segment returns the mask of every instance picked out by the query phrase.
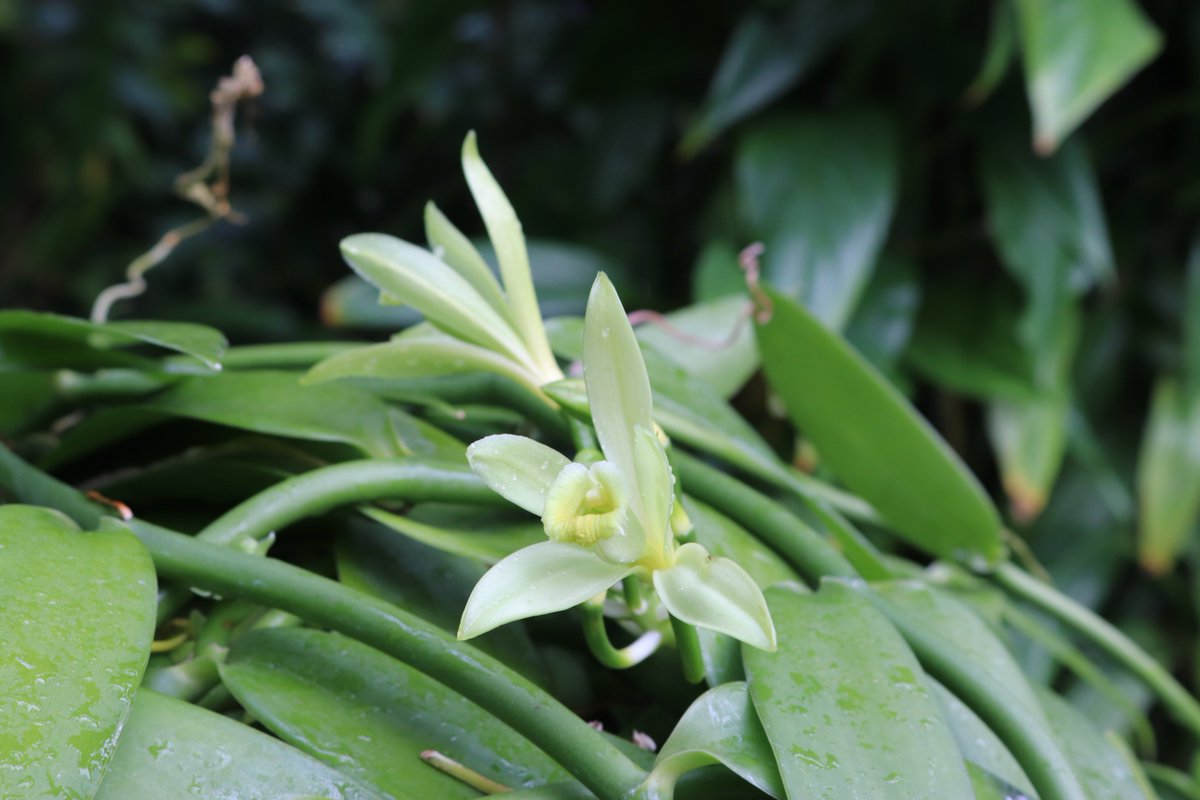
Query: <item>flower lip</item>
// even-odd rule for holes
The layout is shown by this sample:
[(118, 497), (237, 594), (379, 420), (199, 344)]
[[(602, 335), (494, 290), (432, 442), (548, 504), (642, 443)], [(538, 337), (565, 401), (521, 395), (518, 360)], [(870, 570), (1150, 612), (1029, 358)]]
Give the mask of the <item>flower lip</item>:
[(545, 530), (551, 540), (590, 546), (622, 532), (627, 510), (626, 488), (622, 477), (613, 464), (600, 460), (589, 467), (578, 463), (570, 463), (561, 471), (548, 490), (542, 519)]

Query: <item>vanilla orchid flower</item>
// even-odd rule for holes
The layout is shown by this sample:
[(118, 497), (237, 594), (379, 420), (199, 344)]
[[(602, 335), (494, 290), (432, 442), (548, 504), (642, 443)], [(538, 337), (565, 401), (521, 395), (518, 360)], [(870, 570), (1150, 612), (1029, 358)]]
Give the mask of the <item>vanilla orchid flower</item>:
[(567, 609), (592, 599), (631, 574), (652, 584), (664, 608), (680, 621), (724, 633), (762, 649), (775, 650), (775, 630), (762, 593), (747, 573), (731, 559), (711, 556), (700, 543), (677, 543), (670, 524), (674, 498), (674, 477), (652, 419), (651, 392), (644, 362), (621, 302), (607, 276), (600, 273), (591, 289), (585, 318), (583, 360), (584, 378), (591, 414), (604, 459), (588, 465), (573, 462), (556, 451), (529, 438), (511, 435), (491, 435), (472, 444), (467, 453), (471, 467), (496, 493), (541, 518), (549, 540), (521, 549), (501, 560), (482, 577), (469, 598), (460, 623), (458, 638), (469, 639), (511, 621)]

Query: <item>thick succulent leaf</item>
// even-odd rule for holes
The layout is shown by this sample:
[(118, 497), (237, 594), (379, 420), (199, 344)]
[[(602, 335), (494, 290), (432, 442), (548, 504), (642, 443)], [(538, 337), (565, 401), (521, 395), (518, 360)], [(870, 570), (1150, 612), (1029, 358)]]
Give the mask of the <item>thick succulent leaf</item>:
[(604, 591), (627, 575), (631, 568), (624, 564), (614, 564), (603, 560), (591, 550), (572, 544), (548, 541), (524, 548), (500, 561), (487, 572), (475, 587), (464, 610), (458, 633), (460, 639), (468, 639), (512, 621), (559, 611), (578, 605)]
[(461, 374), (482, 371), (504, 376), (536, 392), (540, 381), (523, 366), (509, 358), (480, 346), (445, 337), (431, 338), (402, 338), (379, 344), (366, 346), (332, 356), (312, 367), (300, 382), (310, 384), (351, 377), (414, 378)]
[[(898, 533), (919, 547), (942, 557), (965, 559), (984, 565), (997, 562), (1004, 554), (999, 516), (977, 480), (931, 426), (876, 371), (839, 336), (825, 328), (813, 315), (768, 287), (772, 308), (771, 318), (756, 327), (767, 378), (783, 400), (794, 423), (816, 445), (823, 458), (850, 489), (872, 504)], [(939, 498), (936, 504), (928, 503), (930, 496)]]
[(506, 355), (518, 362), (531, 366), (527, 348), (509, 325), (479, 294), (465, 278), (423, 248), (385, 234), (366, 233), (349, 236), (340, 243), (343, 257), (358, 274), (376, 286), (391, 300), (414, 306), (433, 324), (459, 338)]
[(728, 558), (711, 556), (702, 545), (693, 542), (682, 545), (676, 552), (674, 565), (668, 569), (654, 571), (653, 576), (654, 585), (660, 599), (672, 615), (685, 622), (722, 633), (764, 650), (773, 651), (776, 647), (776, 632), (762, 592), (745, 570)]
[(1012, 656), (988, 625), (965, 605), (944, 592), (919, 582), (893, 582), (857, 587), (891, 620), (929, 671), (968, 706), (994, 731), (1028, 776), (1040, 796), (1074, 800), (1087, 800), (1087, 795), (1044, 714), (1033, 689)]
[[(642, 355), (622, 304), (607, 276), (603, 272), (597, 276), (590, 293), (584, 326), (583, 349), (584, 378), (594, 426), (604, 454), (623, 475), (640, 478), (635, 451), (634, 427), (639, 425), (646, 430), (654, 430), (650, 384)], [(645, 517), (639, 494), (634, 492), (631, 498), (638, 518)]]
[(486, 562), (493, 563), (522, 548), (545, 540), (545, 533), (540, 521), (532, 520), (525, 522), (506, 521), (495, 522), (496, 511), (489, 509), (485, 517), (464, 521), (457, 525), (424, 522), (410, 515), (402, 515), (365, 505), (360, 510), (363, 515), (408, 538), (447, 553)]
[(682, 775), (703, 766), (718, 763), (723, 764), (752, 785), (774, 798), (784, 798), (785, 792), (770, 745), (751, 703), (746, 682), (725, 683), (708, 691), (696, 699), (680, 719), (659, 752), (654, 768), (646, 783), (658, 796), (669, 797), (676, 783)]
[(383, 795), (365, 787), (335, 769), (250, 726), (191, 704), (145, 689), (139, 690), (109, 768), (95, 800), (130, 800), (134, 798), (169, 798), (198, 797), (226, 799), (280, 797), (337, 800), (383, 800)]
[(951, 692), (935, 680), (927, 677), (927, 681), (939, 703), (942, 715), (948, 724), (964, 759), (970, 764), (976, 765), (989, 775), (1031, 797), (1035, 796), (1032, 784), (1016, 760), (1000, 740), (977, 715)]
[(495, 251), (512, 318), (521, 337), (537, 365), (552, 372), (557, 369), (546, 340), (541, 313), (534, 288), (527, 249), (522, 227), (510, 202), (479, 154), (475, 133), (471, 131), (467, 136), (462, 149), (462, 166), (471, 192), (479, 209)]
[(516, 788), (570, 778), (557, 764), (506, 724), (430, 677), (363, 644), (335, 634), (297, 627), (256, 630), (236, 640), (222, 669), (223, 680), (240, 703), (276, 735), (340, 771), (394, 798), (475, 798), (479, 792), (420, 761), (420, 752), (433, 748), (493, 780)]
[(1038, 696), (1050, 722), (1087, 791), (1089, 800), (1158, 800), (1144, 790), (1146, 781), (1135, 761), (1126, 758), (1121, 748), (1115, 747), (1093, 723), (1067, 702), (1048, 690), (1039, 688)]
[(430, 249), (468, 281), (498, 314), (512, 323), (507, 300), (494, 274), (479, 252), (465, 235), (430, 201), (425, 206), (425, 230)]
[(1017, 0), (1016, 5), (1029, 99), (1034, 119), (1034, 146), (1041, 153), (1050, 153), (1096, 108), (1155, 56), (1161, 48), (1162, 37), (1145, 16), (1134, 0), (1057, 0), (1050, 4), (1037, 0)]
[(124, 529), (82, 533), (67, 517), (49, 509), (20, 505), (0, 505), (0, 614), (4, 656), (0, 660), (0, 784), (3, 796), (12, 800), (42, 800), (53, 797), (92, 798), (111, 759), (148, 659), (155, 624), (156, 580), (150, 557), (134, 536)]
[(889, 119), (876, 111), (855, 111), (779, 119), (755, 128), (740, 146), (735, 165), (739, 203), (751, 231), (764, 242), (763, 275), (789, 297), (804, 304), (817, 318), (834, 329), (841, 329), (849, 319), (871, 275), (892, 216), (899, 184), (899, 149), (894, 126)]
[(730, 37), (715, 73), (704, 104), (681, 144), (684, 155), (694, 155), (728, 127), (770, 103), (785, 93), (862, 18), (869, 4), (860, 0), (801, 0), (779, 17), (763, 13), (744, 15)]
[(1188, 403), (1176, 380), (1160, 379), (1155, 388), (1139, 456), (1137, 478), (1139, 522), (1139, 556), (1143, 565), (1152, 572), (1162, 573), (1170, 570), (1200, 521), (1200, 396)]
[(514, 504), (540, 517), (543, 513), (547, 491), (561, 471), (572, 462), (560, 453), (540, 443), (526, 437), (507, 434), (498, 434), (480, 439), (467, 448), (467, 457), (471, 467), (493, 490)]
[(9, 337), (24, 337), (27, 341), (46, 340), (59, 340), (102, 350), (141, 344), (150, 345), (192, 356), (210, 368), (220, 369), (220, 359), (227, 348), (227, 340), (218, 330), (192, 323), (144, 321), (124, 321), (100, 323), (54, 314), (20, 310), (2, 310), (0, 314), (0, 343), (5, 343)]
[(1037, 795), (1028, 793), (1003, 781), (1003, 780), (981, 768), (972, 762), (965, 762), (970, 778), (975, 800), (1038, 800)]
[(779, 629), (780, 649), (773, 654), (743, 647), (751, 698), (775, 754), (789, 797), (870, 797), (879, 800), (918, 798), (971, 798), (970, 782), (955, 742), (926, 683), (920, 665), (892, 625), (866, 599), (841, 582), (829, 580), (813, 595), (799, 595), (781, 588), (769, 589), (766, 594)]
[(987, 430), (1000, 466), (1003, 485), (1012, 507), (1013, 516), (1019, 521), (1028, 522), (1038, 515), (1046, 504), (1065, 455), (1070, 407), (1069, 399), (1063, 393), (1044, 393), (1026, 400), (997, 402), (989, 405), (987, 411)]

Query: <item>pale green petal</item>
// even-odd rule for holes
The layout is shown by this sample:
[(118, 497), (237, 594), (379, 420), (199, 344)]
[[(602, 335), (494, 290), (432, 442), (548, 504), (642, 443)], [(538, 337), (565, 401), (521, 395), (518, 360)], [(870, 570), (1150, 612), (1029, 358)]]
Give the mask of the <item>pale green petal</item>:
[(380, 289), (383, 294), (413, 306), (431, 322), (459, 338), (508, 355), (533, 367), (528, 350), (516, 333), (461, 275), (423, 248), (385, 234), (366, 233), (349, 236), (341, 242), (341, 251), (348, 264), (362, 277)]
[(669, 563), (668, 552), (673, 545), (673, 537), (670, 527), (670, 519), (674, 496), (673, 485), (674, 479), (662, 444), (653, 430), (637, 425), (634, 430), (635, 446), (634, 454), (637, 466), (638, 487), (645, 512), (643, 524), (646, 531), (648, 556), (651, 547), (661, 553), (664, 563)]
[(574, 545), (548, 541), (524, 548), (501, 560), (480, 579), (467, 602), (458, 633), (459, 639), (469, 639), (512, 621), (559, 611), (575, 606), (604, 591), (630, 573), (630, 566), (610, 563), (601, 559), (591, 550)]
[[(480, 156), (474, 131), (467, 136), (462, 149), (462, 162), (464, 173), (495, 250), (511, 314), (517, 329), (536, 362), (547, 373), (558, 372), (557, 364), (550, 350), (533, 284), (525, 240), (521, 225), (510, 202)], [(561, 376), (560, 372), (548, 381)]]
[[(584, 376), (593, 423), (605, 457), (627, 476), (636, 476), (640, 484), (635, 455), (634, 425), (639, 425), (648, 430), (653, 430), (651, 391), (645, 366), (633, 331), (617, 293), (605, 273), (599, 273), (593, 285), (585, 314), (583, 358)], [(638, 517), (644, 519), (644, 505), (636, 492), (632, 500)]]
[(540, 517), (544, 512), (546, 493), (559, 475), (571, 462), (560, 453), (527, 437), (506, 434), (486, 436), (467, 447), (467, 457), (472, 470), (482, 478), (489, 487), (514, 504)]
[(774, 651), (776, 647), (776, 635), (767, 605), (760, 589), (743, 569), (730, 559), (712, 556), (700, 544), (690, 543), (679, 547), (673, 568), (653, 572), (653, 581), (660, 599), (672, 615), (685, 622), (726, 634), (763, 650)]
[(505, 296), (494, 274), (474, 245), (437, 207), (433, 202), (429, 201), (425, 208), (425, 230), (430, 249), (438, 253), (443, 261), (463, 276), (500, 315), (511, 322), (511, 313)]

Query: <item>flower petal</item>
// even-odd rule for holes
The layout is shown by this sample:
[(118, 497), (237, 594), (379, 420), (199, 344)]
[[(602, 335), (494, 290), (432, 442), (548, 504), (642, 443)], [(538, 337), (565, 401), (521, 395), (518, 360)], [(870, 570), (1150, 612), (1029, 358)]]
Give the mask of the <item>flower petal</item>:
[(496, 492), (514, 504), (540, 517), (544, 512), (546, 493), (560, 472), (571, 462), (560, 453), (527, 437), (506, 434), (486, 436), (467, 447), (467, 458), (472, 469)]
[[(634, 425), (653, 431), (651, 390), (642, 355), (622, 304), (608, 277), (601, 271), (593, 284), (585, 316), (583, 358), (585, 383), (594, 426), (606, 458), (615, 464), (633, 485), (639, 485), (642, 477), (638, 474), (635, 452)], [(644, 508), (636, 491), (632, 499), (636, 514), (642, 519)]]
[(469, 639), (512, 621), (563, 610), (577, 605), (607, 589), (631, 572), (630, 566), (610, 563), (599, 558), (592, 550), (571, 544), (547, 541), (521, 549), (500, 561), (479, 580), (467, 602), (458, 631), (458, 639)]
[(432, 200), (425, 206), (425, 232), (431, 250), (439, 253), (442, 260), (462, 275), (501, 316), (511, 322), (511, 313), (505, 296), (495, 276), (478, 251), (470, 241), (437, 207)]
[(653, 560), (661, 556), (664, 565), (670, 563), (670, 549), (674, 547), (673, 535), (670, 528), (670, 518), (674, 494), (672, 473), (662, 444), (653, 430), (636, 424), (634, 431), (635, 446), (634, 453), (637, 469), (638, 482), (637, 489), (641, 495), (645, 515), (643, 522), (647, 538), (646, 547), (648, 557)]
[(679, 547), (673, 568), (653, 572), (653, 581), (659, 597), (670, 613), (682, 621), (726, 634), (763, 650), (772, 651), (776, 650), (776, 634), (767, 605), (760, 589), (743, 569), (730, 559), (711, 556), (702, 545), (689, 543)]

